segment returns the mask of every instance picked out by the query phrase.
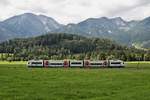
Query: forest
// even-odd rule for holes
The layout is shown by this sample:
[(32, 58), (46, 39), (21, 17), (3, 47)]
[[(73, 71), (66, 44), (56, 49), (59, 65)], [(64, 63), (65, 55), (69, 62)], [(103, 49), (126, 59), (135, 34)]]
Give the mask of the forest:
[(98, 38), (94, 37), (85, 37), (77, 35), (71, 34), (59, 33), (50, 33), (48, 34), (36, 37), (28, 38), (20, 38), (6, 41), (2, 43), (0, 43), (0, 60), (15, 61), (26, 61), (32, 59), (58, 59), (76, 59), (80, 60), (85, 59), (96, 60), (115, 59), (120, 59), (126, 61), (150, 61), (150, 50), (139, 49), (135, 49), (137, 48), (131, 46), (131, 47), (124, 46), (119, 44), (114, 41), (107, 39)]

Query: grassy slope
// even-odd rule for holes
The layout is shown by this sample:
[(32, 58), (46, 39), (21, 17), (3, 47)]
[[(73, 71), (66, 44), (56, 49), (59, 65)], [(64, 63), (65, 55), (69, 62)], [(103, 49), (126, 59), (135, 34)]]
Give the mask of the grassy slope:
[(139, 67), (136, 67), (137, 63), (128, 63), (128, 64), (127, 68), (123, 69), (53, 69), (55, 68), (49, 69), (39, 69), (37, 68), (29, 69), (24, 65), (25, 61), (20, 64), (18, 62), (12, 63), (5, 62), (5, 64), (2, 63), (4, 62), (0, 62), (0, 82), (1, 86), (0, 91), (0, 99), (3, 100), (9, 99), (12, 100), (17, 99), (24, 100), (22, 99), (29, 100), (37, 99), (42, 100), (51, 100), (81, 100), (79, 99), (86, 100), (122, 100), (149, 100), (150, 98), (150, 94), (149, 96), (150, 90), (150, 63), (140, 63)]

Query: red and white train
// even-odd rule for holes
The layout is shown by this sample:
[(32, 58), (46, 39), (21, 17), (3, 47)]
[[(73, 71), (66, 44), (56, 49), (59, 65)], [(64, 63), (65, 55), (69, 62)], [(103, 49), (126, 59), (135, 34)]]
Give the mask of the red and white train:
[(29, 60), (27, 64), (28, 67), (36, 67), (51, 68), (70, 68), (68, 67), (73, 68), (121, 68), (125, 67), (124, 61), (120, 60), (99, 60), (95, 61), (89, 60)]

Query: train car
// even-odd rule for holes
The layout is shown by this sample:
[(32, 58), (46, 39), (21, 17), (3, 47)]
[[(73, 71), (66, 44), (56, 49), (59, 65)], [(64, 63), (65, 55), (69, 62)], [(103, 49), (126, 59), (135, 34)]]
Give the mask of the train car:
[(83, 65), (83, 60), (70, 60), (70, 67), (77, 68), (81, 68), (85, 65)]
[(107, 62), (102, 60), (98, 60), (96, 61), (90, 61), (90, 67), (93, 68), (102, 68), (108, 66), (104, 63)]
[[(49, 68), (47, 67), (55, 68), (59, 68), (64, 67), (64, 60), (44, 60), (44, 67)], [(66, 66), (66, 65), (65, 64), (65, 66)], [(69, 66), (69, 65), (68, 64), (68, 66)]]
[(27, 64), (28, 67), (43, 67), (43, 60), (29, 60)]
[(104, 60), (95, 60), (97, 61), (84, 60), (84, 67), (95, 68), (100, 68), (107, 67), (107, 62)]
[(120, 60), (108, 60), (108, 66), (111, 68), (120, 68), (125, 67), (124, 61)]

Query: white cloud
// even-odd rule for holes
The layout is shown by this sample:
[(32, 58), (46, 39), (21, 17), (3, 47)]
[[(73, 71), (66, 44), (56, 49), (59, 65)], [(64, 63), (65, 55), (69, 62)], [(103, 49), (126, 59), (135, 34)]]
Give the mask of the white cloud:
[(114, 17), (118, 16), (122, 17), (127, 20), (136, 19), (140, 19), (150, 16), (150, 1), (148, 0), (0, 0), (0, 19), (2, 20), (18, 14), (26, 13), (27, 12), (31, 12), (37, 14), (43, 14), (52, 17), (61, 23), (69, 23), (74, 22), (76, 23), (88, 18), (93, 17), (100, 17), (104, 16), (109, 17)]

